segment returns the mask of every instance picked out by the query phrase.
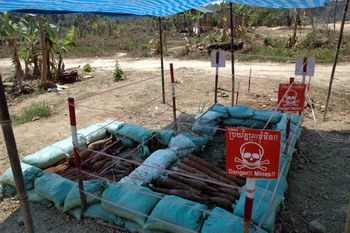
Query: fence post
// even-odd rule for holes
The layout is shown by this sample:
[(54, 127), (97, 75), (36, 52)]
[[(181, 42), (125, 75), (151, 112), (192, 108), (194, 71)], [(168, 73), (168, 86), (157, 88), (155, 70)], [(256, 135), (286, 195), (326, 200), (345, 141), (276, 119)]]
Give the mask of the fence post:
[(83, 216), (84, 214), (85, 209), (86, 211), (86, 198), (84, 192), (84, 188), (82, 176), (81, 171), (82, 166), (81, 165), (81, 161), (78, 149), (79, 144), (77, 135), (76, 118), (75, 109), (74, 98), (69, 97), (68, 99), (69, 111), (71, 128), (72, 138), (73, 143), (74, 147), (74, 160), (76, 168), (79, 189), (81, 202), (82, 214)]

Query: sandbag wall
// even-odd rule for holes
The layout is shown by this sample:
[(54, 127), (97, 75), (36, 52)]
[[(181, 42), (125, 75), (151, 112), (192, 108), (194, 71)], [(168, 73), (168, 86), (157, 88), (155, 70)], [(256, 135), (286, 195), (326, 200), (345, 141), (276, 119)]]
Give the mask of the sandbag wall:
[[(218, 207), (210, 209), (205, 205), (176, 196), (155, 192), (145, 186), (166, 173), (165, 169), (176, 162), (183, 159), (194, 150), (204, 149), (205, 145), (216, 133), (216, 128), (228, 126), (251, 128), (263, 128), (270, 119), (266, 129), (279, 130), (283, 131), (283, 139), (280, 166), (280, 180), (274, 180), (258, 179), (253, 208), (253, 223), (258, 226), (262, 220), (260, 232), (272, 232), (274, 228), (275, 218), (279, 208), (284, 199), (284, 193), (287, 188), (286, 178), (289, 168), (295, 144), (301, 133), (300, 125), (301, 117), (292, 114), (291, 134), (288, 144), (288, 150), (284, 150), (287, 114), (264, 110), (254, 110), (247, 106), (226, 107), (217, 103), (204, 114), (196, 116), (197, 120), (191, 130), (199, 135), (195, 136), (193, 133), (177, 134), (171, 130), (162, 131), (148, 130), (142, 127), (119, 122), (109, 121), (91, 126), (78, 132), (80, 146), (85, 147), (95, 141), (105, 138), (108, 133), (115, 134), (121, 138), (123, 144), (128, 145), (141, 143), (138, 148), (138, 153), (141, 158), (147, 158), (144, 162), (147, 166), (140, 166), (117, 183), (112, 183), (98, 179), (91, 181), (84, 181), (87, 196), (88, 208), (85, 213), (85, 217), (99, 218), (133, 230), (148, 230), (164, 232), (188, 232), (188, 230), (199, 232), (242, 232), (245, 195), (242, 191), (238, 200), (233, 206), (233, 213)], [(23, 158), (22, 168), (26, 186), (30, 200), (44, 204), (52, 201), (60, 211), (66, 212), (81, 219), (81, 212), (78, 188), (76, 183), (53, 173), (48, 173), (41, 170), (67, 158), (73, 151), (71, 137)], [(3, 193), (15, 193), (15, 188), (11, 170), (7, 169), (2, 178)], [(163, 148), (152, 153), (152, 145), (145, 143), (154, 136)], [(264, 213), (269, 205), (269, 212)], [(261, 203), (256, 210), (258, 202)]]

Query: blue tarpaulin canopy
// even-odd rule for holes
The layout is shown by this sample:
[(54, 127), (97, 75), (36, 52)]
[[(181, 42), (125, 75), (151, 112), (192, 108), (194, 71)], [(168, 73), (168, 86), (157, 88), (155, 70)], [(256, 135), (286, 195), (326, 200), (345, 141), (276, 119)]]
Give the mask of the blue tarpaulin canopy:
[[(109, 16), (145, 16), (149, 15), (158, 16), (166, 16), (175, 14), (196, 7), (205, 5), (211, 3), (218, 2), (213, 0), (0, 0), (0, 12), (9, 11), (14, 11), (26, 13), (56, 14), (73, 13), (86, 13), (99, 14)], [(266, 7), (277, 8), (309, 8), (327, 5), (330, 0), (227, 0), (227, 1), (246, 5)]]

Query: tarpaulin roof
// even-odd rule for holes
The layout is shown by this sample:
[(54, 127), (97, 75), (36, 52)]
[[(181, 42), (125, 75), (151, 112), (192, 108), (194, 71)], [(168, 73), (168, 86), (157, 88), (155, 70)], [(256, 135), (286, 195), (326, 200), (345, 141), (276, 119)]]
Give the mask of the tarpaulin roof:
[[(9, 11), (15, 11), (27, 13), (55, 14), (74, 13), (86, 13), (99, 14), (113, 16), (144, 16), (148, 15), (159, 16), (166, 16), (175, 14), (196, 7), (216, 2), (215, 0), (0, 0), (0, 12)], [(277, 8), (309, 8), (327, 5), (330, 0), (226, 0), (231, 2), (254, 6)]]

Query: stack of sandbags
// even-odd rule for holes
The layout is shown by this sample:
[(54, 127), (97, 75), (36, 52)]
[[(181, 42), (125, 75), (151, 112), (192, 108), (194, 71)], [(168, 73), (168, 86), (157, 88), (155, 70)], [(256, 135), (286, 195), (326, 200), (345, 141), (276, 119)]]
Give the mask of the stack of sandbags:
[[(214, 129), (219, 127), (219, 121), (222, 116), (221, 114), (215, 111), (210, 111), (209, 109), (209, 111), (199, 114), (195, 116), (196, 121), (192, 129), (193, 132), (199, 132), (211, 136), (215, 135), (218, 129)], [(225, 111), (223, 110), (224, 108), (227, 114), (227, 110), (226, 107), (222, 106), (219, 110)], [(213, 108), (218, 105), (213, 105), (212, 110)], [(216, 109), (219, 107), (215, 108)]]
[[(157, 169), (156, 168), (164, 169), (168, 168), (171, 164), (177, 160), (177, 157), (174, 151), (168, 148), (169, 149), (161, 149), (156, 151), (149, 156), (143, 163), (143, 164), (148, 165), (150, 166), (144, 166), (142, 165), (137, 168), (126, 177), (125, 177), (120, 181), (122, 182), (135, 184), (142, 185), (150, 183), (152, 180), (158, 177), (164, 173), (164, 171)], [(153, 167), (148, 167), (151, 166)]]
[[(32, 190), (34, 187), (34, 181), (39, 177), (43, 175), (42, 169), (23, 163), (20, 164), (22, 172), (25, 188), (27, 190)], [(16, 188), (15, 180), (13, 176), (12, 168), (8, 168), (4, 173), (2, 176), (2, 192), (4, 196), (12, 196), (16, 194), (17, 193)]]

